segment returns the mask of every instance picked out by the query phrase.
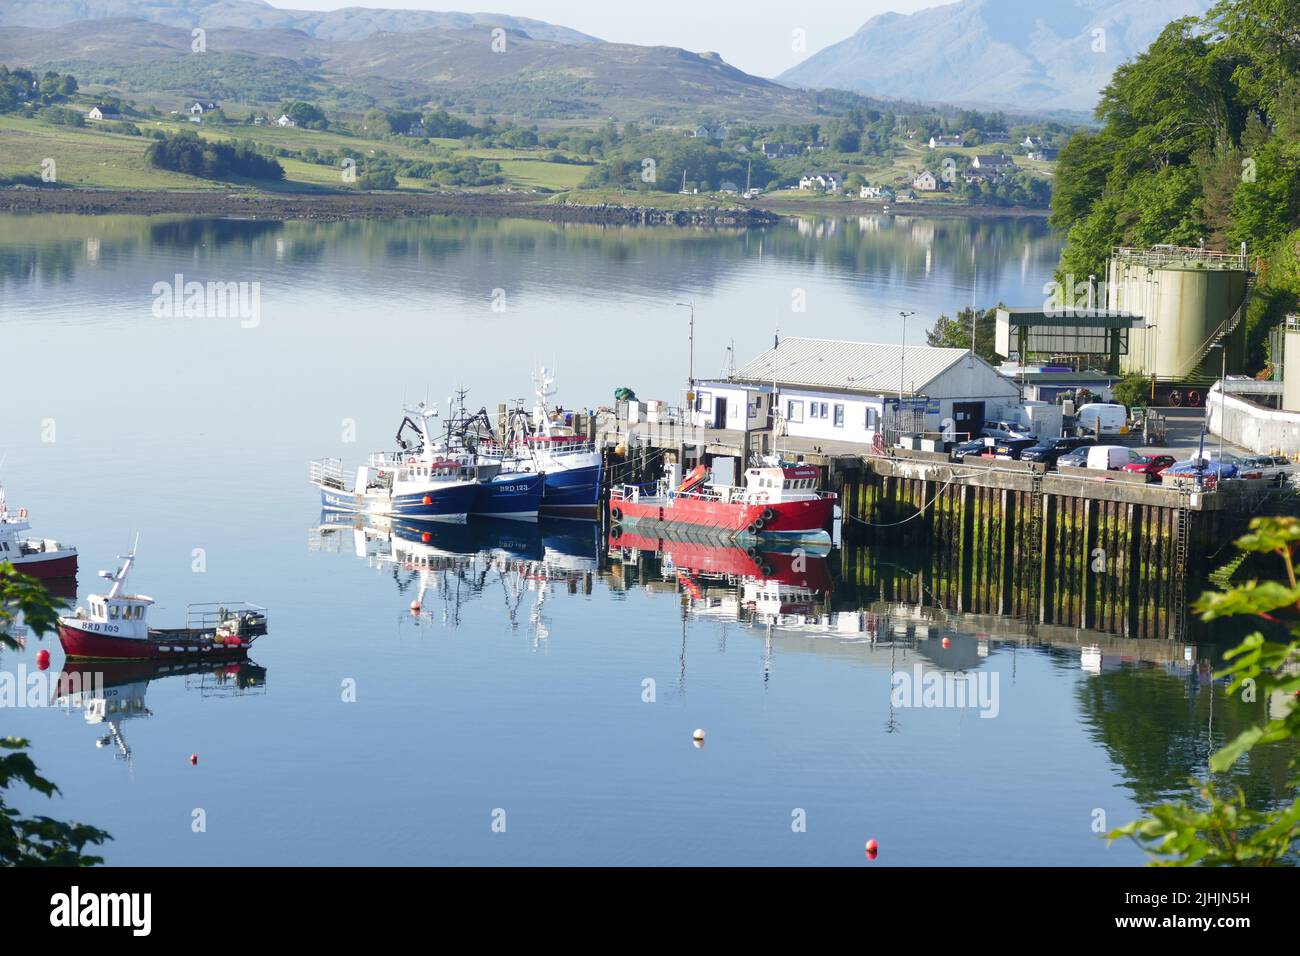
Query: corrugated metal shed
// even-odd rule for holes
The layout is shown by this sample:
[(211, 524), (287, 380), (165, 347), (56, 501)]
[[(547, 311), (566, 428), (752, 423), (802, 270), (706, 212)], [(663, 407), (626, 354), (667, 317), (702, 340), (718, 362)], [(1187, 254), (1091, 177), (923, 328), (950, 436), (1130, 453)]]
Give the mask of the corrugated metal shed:
[[(970, 355), (966, 349), (907, 346), (903, 369), (903, 348), (898, 344), (884, 344), (810, 338), (788, 337), (780, 340), (779, 348), (767, 350), (735, 372), (734, 378), (741, 381), (771, 383), (774, 376), (781, 385), (878, 394), (898, 394), (901, 375), (905, 374), (904, 394), (924, 394), (934, 380)], [(980, 359), (975, 359), (979, 364), (995, 372)]]

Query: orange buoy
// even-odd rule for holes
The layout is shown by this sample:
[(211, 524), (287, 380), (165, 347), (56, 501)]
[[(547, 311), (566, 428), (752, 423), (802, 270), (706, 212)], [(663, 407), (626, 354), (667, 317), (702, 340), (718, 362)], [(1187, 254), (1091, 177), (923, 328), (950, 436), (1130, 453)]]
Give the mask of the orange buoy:
[(426, 494), (423, 498), (423, 505), (428, 506), (432, 504), (432, 497)]

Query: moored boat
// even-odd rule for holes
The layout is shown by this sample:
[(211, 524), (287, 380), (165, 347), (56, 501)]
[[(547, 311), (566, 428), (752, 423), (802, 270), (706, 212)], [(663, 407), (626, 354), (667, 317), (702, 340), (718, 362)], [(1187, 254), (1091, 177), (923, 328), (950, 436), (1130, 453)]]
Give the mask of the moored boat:
[(141, 660), (198, 658), (210, 659), (243, 657), (255, 639), (267, 632), (266, 609), (242, 602), (193, 604), (188, 607), (185, 627), (155, 628), (149, 626), (146, 619), (149, 607), (155, 603), (150, 596), (125, 593), (126, 580), (135, 559), (134, 549), (116, 572), (99, 572), (113, 583), (107, 594), (89, 594), (86, 606), (58, 619), (58, 635), (68, 659)]
[(0, 563), (11, 562), (18, 572), (42, 580), (57, 580), (75, 577), (78, 569), (78, 554), (76, 548), (64, 545), (53, 539), (28, 537), (22, 533), (31, 530), (26, 507), (10, 511), (6, 503), (4, 489), (0, 486)]
[(320, 459), (310, 462), (310, 482), (319, 489), (323, 510), (423, 520), (465, 521), (480, 493), (478, 473), (474, 466), (439, 453), (430, 438), (428, 421), (436, 415), (436, 410), (419, 407), (406, 409), (408, 420), (421, 435), (420, 447), (413, 451), (371, 454), (367, 465), (359, 466), (350, 485), (339, 459)]
[(626, 485), (612, 489), (609, 504), (610, 518), (616, 523), (634, 526), (639, 533), (645, 533), (645, 527), (672, 525), (687, 527), (724, 537), (776, 538), (791, 541), (827, 542), (837, 495), (818, 490), (818, 469), (805, 465), (773, 465), (746, 469), (744, 486), (708, 485), (709, 469), (700, 465), (678, 484), (675, 470), (652, 486)]

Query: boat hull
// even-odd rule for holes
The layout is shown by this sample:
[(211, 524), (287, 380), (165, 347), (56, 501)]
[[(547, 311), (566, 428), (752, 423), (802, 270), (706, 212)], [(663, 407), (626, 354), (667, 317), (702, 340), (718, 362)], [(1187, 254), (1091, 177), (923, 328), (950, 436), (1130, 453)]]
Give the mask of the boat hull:
[(541, 513), (553, 516), (592, 519), (598, 518), (603, 464), (599, 463), (571, 468), (553, 468), (545, 473), (545, 486), (541, 504)]
[(245, 657), (251, 642), (245, 638), (227, 638), (224, 643), (217, 643), (211, 634), (172, 632), (151, 632), (147, 638), (128, 638), (113, 634), (106, 629), (112, 625), (61, 619), (58, 626), (60, 642), (67, 657), (74, 660), (98, 660), (229, 659)]
[(78, 569), (78, 553), (74, 550), (62, 552), (24, 555), (9, 559), (19, 573), (42, 580), (52, 580), (75, 577)]
[(321, 508), (327, 511), (400, 517), (424, 521), (464, 521), (475, 506), (480, 486), (476, 483), (466, 482), (410, 494), (393, 495), (361, 495), (319, 486), (321, 495)]
[(610, 499), (609, 510), (612, 521), (636, 526), (644, 533), (642, 526), (675, 525), (694, 528), (729, 537), (744, 538), (783, 539), (791, 541), (820, 541), (830, 538), (826, 529), (832, 520), (835, 498), (831, 496), (769, 504), (746, 504), (739, 502), (725, 502), (681, 495), (670, 498), (642, 497), (637, 501), (615, 497)]
[(471, 512), (474, 516), (517, 519), (532, 519), (538, 516), (544, 496), (544, 476), (532, 473), (506, 473), (479, 484)]

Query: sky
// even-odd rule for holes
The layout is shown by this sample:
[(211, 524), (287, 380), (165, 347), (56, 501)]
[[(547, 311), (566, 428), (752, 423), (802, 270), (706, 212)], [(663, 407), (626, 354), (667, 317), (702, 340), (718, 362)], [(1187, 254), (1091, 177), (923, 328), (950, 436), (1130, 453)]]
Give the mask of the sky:
[[(821, 49), (848, 37), (873, 16), (889, 11), (905, 13), (939, 5), (943, 0), (816, 0), (797, 2), (769, 0), (659, 0), (629, 3), (606, 0), (469, 0), (462, 4), (457, 0), (273, 0), (274, 7), (327, 10), (345, 7), (403, 8), (451, 11), (500, 13), (537, 19), (579, 30), (607, 41), (682, 47), (696, 52), (717, 51), (728, 63), (755, 75), (773, 77)], [(794, 50), (796, 29), (804, 31), (805, 49), (801, 52)]]

